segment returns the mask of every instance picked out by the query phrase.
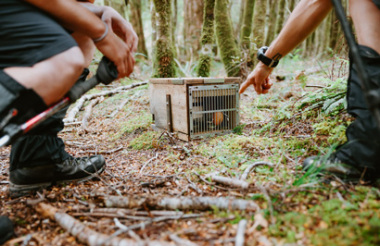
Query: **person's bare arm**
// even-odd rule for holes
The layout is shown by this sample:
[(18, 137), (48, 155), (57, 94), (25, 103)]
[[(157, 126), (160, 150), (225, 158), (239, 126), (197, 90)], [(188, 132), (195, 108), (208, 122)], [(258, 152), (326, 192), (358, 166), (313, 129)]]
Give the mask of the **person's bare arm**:
[(134, 53), (137, 49), (138, 41), (138, 37), (133, 28), (131, 24), (127, 21), (114, 9), (108, 6), (101, 6), (95, 5), (87, 2), (83, 2), (80, 4), (89, 10), (100, 18), (106, 23), (107, 23), (112, 30), (130, 47), (130, 51)]
[(82, 6), (77, 1), (73, 0), (24, 0), (48, 13), (56, 19), (66, 28), (70, 30), (85, 34), (94, 39), (101, 37), (105, 30), (105, 26), (103, 22), (95, 15), (90, 11)]
[[(100, 18), (79, 3), (74, 0), (24, 0), (50, 14), (52, 16), (64, 27), (73, 31), (84, 34), (93, 39), (96, 39), (102, 36), (106, 30), (106, 26)], [(113, 33), (111, 29), (103, 40), (95, 43), (96, 47), (106, 56), (115, 63), (119, 73), (119, 77), (129, 76), (132, 72), (135, 61), (130, 51), (130, 47)]]
[[(265, 55), (270, 58), (275, 58), (279, 59), (287, 54), (306, 38), (320, 24), (332, 8), (331, 0), (302, 0), (296, 7), (278, 36), (272, 43), (266, 52)], [(269, 75), (274, 70), (261, 62), (260, 61), (252, 73), (249, 75), (247, 79), (242, 85), (240, 89), (240, 93), (244, 92), (248, 86), (253, 85), (258, 94), (267, 93), (272, 84), (269, 81)]]

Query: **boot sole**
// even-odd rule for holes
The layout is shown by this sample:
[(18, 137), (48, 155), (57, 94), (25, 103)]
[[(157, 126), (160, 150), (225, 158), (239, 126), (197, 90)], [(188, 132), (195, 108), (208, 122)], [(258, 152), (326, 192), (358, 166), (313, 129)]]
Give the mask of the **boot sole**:
[(9, 196), (13, 198), (29, 195), (34, 192), (42, 190), (50, 187), (56, 184), (63, 184), (67, 183), (76, 182), (78, 183), (83, 182), (96, 178), (96, 176), (101, 174), (105, 169), (105, 165), (100, 169), (98, 170), (96, 174), (94, 174), (81, 178), (75, 179), (71, 179), (55, 181), (41, 183), (33, 184), (20, 185), (10, 182), (9, 189)]

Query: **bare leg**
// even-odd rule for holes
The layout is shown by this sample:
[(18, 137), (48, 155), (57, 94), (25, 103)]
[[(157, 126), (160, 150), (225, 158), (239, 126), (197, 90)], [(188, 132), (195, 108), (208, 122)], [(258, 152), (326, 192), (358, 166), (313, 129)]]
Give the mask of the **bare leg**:
[(380, 54), (380, 11), (374, 3), (370, 0), (359, 0), (361, 1), (354, 0), (350, 0), (350, 13), (354, 23), (355, 28), (358, 38), (358, 43), (362, 45), (370, 47), (376, 51)]
[(84, 59), (85, 67), (87, 67), (90, 65), (94, 55), (96, 48), (93, 42), (89, 37), (79, 33), (73, 33), (72, 36), (78, 44), (78, 45), (82, 52), (84, 56)]
[(12, 67), (4, 69), (6, 73), (27, 88), (32, 88), (44, 101), (48, 105), (50, 105), (62, 98), (77, 80), (84, 68), (84, 57), (79, 47), (73, 47), (61, 53), (40, 62), (31, 67)]

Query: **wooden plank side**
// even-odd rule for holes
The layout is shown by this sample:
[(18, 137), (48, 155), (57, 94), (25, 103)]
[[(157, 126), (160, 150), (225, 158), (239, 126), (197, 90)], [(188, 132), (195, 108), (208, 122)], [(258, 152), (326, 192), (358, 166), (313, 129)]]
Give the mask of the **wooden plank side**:
[(225, 79), (225, 83), (228, 84), (235, 83), (239, 84), (242, 83), (241, 78), (239, 77), (226, 77)]
[(204, 79), (202, 78), (183, 78), (185, 83), (185, 84), (190, 85), (204, 84)]
[(151, 79), (150, 78), (149, 83), (154, 84), (166, 84), (183, 85), (184, 83), (184, 79), (180, 78), (153, 78), (155, 79)]
[(187, 134), (188, 132), (188, 127), (187, 114), (188, 114), (186, 98), (186, 86), (175, 85), (165, 84), (150, 84), (149, 88), (150, 106), (151, 113), (155, 115), (155, 125), (160, 128), (167, 129), (167, 120), (166, 99), (166, 95), (171, 95), (172, 112), (173, 128), (174, 132), (178, 131)]

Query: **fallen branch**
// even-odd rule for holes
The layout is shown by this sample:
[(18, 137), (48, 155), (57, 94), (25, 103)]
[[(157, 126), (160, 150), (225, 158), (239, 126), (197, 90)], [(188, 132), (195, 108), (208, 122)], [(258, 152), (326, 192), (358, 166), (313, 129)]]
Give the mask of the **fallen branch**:
[(129, 98), (125, 100), (116, 108), (118, 109), (116, 109), (108, 116), (106, 117), (111, 118), (112, 118), (126, 105), (130, 100), (130, 98)]
[(246, 200), (240, 199), (221, 197), (179, 197), (175, 198), (169, 197), (148, 197), (150, 198), (128, 196), (130, 197), (122, 196), (109, 196), (104, 198), (104, 202), (107, 207), (137, 208), (142, 208), (147, 207), (159, 209), (180, 210), (210, 210), (216, 208), (226, 210), (232, 210), (253, 211), (260, 210), (259, 206), (255, 202)]
[(147, 84), (149, 82), (145, 81), (144, 82), (140, 82), (125, 86), (123, 86), (113, 89), (114, 90), (104, 91), (96, 94), (86, 95), (82, 96), (77, 102), (75, 106), (68, 112), (67, 116), (64, 120), (65, 123), (67, 123), (75, 121), (75, 118), (77, 114), (82, 107), (84, 103), (86, 100), (90, 100), (97, 97), (106, 96), (110, 96), (117, 93), (123, 92), (130, 89)]
[(183, 212), (177, 211), (154, 210), (148, 212), (146, 211), (140, 211), (132, 209), (116, 208), (95, 208), (88, 211), (69, 213), (75, 216), (80, 216), (84, 215), (89, 214), (95, 217), (99, 216), (102, 217), (113, 217), (124, 218), (122, 217), (127, 215), (138, 216), (147, 216), (151, 217), (164, 216), (168, 217), (169, 216), (180, 216), (184, 214)]
[(68, 123), (74, 122), (76, 116), (82, 107), (85, 101), (86, 101), (86, 97), (84, 96), (83, 96), (79, 99), (78, 99), (74, 107), (68, 112), (66, 118), (62, 120), (65, 124)]
[(247, 220), (243, 219), (239, 222), (235, 240), (235, 246), (244, 246), (245, 237), (245, 233), (247, 222)]
[(204, 182), (209, 185), (211, 185), (219, 189), (225, 190), (229, 190), (231, 189), (220, 186), (216, 185), (213, 183), (208, 181), (204, 178), (198, 173), (194, 171), (193, 173), (200, 179)]
[(212, 174), (211, 178), (213, 181), (218, 183), (226, 185), (243, 189), (247, 189), (249, 187), (249, 183), (243, 180), (235, 179), (230, 178), (221, 176), (213, 175)]
[(181, 238), (174, 234), (172, 234), (168, 236), (170, 237), (169, 238), (173, 241), (178, 245), (187, 246), (196, 246), (199, 244), (196, 244), (188, 240), (184, 239)]
[(140, 173), (141, 175), (143, 171), (148, 164), (152, 161), (158, 158), (158, 153), (156, 153), (156, 155), (150, 159), (144, 164), (140, 170), (139, 174)]
[(243, 173), (241, 177), (241, 180), (246, 180), (247, 178), (247, 177), (252, 170), (256, 167), (262, 165), (266, 165), (272, 167), (273, 167), (273, 164), (269, 162), (261, 161), (257, 162), (256, 162), (248, 166)]
[(83, 116), (82, 123), (82, 131), (83, 129), (85, 133), (88, 133), (88, 121), (90, 118), (92, 111), (93, 107), (97, 104), (103, 101), (104, 101), (104, 97), (100, 97), (91, 101), (89, 105), (86, 106), (85, 112)]
[(162, 217), (154, 218), (149, 221), (142, 222), (138, 224), (132, 225), (128, 227), (122, 227), (124, 228), (117, 231), (107, 239), (107, 242), (112, 239), (123, 233), (128, 232), (131, 230), (146, 228), (146, 226), (155, 222), (161, 222), (169, 220), (188, 219), (201, 217), (200, 216), (199, 214), (186, 214), (188, 215), (174, 216), (166, 217)]
[(81, 242), (93, 246), (103, 245), (105, 246), (109, 245), (116, 246), (121, 246), (146, 245), (168, 245), (168, 242), (150, 241), (141, 241), (137, 243), (133, 240), (116, 237), (110, 238), (110, 236), (105, 234), (99, 233), (89, 228), (79, 221), (67, 214), (62, 212), (58, 212), (58, 210), (50, 205), (43, 203), (37, 204), (36, 211), (38, 212), (43, 216), (51, 219), (56, 221), (58, 224)]
[(79, 151), (78, 154), (84, 154), (88, 153), (99, 154), (112, 154), (121, 150), (125, 148), (122, 146), (119, 147), (111, 150), (89, 150)]

